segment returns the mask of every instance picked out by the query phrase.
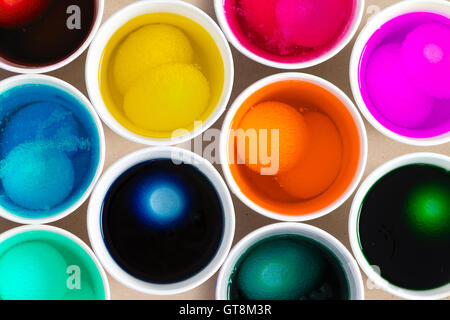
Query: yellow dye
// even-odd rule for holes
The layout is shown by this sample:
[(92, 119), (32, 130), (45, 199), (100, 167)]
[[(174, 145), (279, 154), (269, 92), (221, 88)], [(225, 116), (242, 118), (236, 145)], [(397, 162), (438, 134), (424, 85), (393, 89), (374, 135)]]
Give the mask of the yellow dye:
[(179, 129), (193, 130), (196, 121), (204, 122), (214, 111), (222, 95), (224, 83), (224, 66), (220, 52), (213, 38), (201, 25), (185, 17), (170, 13), (151, 13), (134, 18), (117, 30), (104, 49), (99, 71), (99, 80), (102, 97), (111, 115), (124, 127), (130, 131), (139, 135), (152, 138), (171, 138), (176, 130), (180, 134)]

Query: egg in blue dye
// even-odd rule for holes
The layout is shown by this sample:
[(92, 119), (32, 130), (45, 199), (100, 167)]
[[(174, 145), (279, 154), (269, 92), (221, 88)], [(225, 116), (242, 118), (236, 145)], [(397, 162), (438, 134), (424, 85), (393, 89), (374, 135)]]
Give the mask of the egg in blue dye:
[(25, 84), (12, 87), (0, 94), (0, 151), (1, 156), (0, 167), (0, 206), (15, 215), (27, 218), (41, 218), (53, 216), (65, 210), (82, 197), (94, 178), (100, 159), (100, 136), (94, 120), (85, 105), (79, 100), (66, 91), (50, 85), (38, 84)]
[(189, 191), (187, 186), (181, 179), (174, 175), (169, 173), (155, 173), (141, 178), (143, 180), (136, 186), (133, 192), (135, 194), (134, 211), (144, 223), (148, 224), (151, 228), (162, 228), (173, 227), (183, 222), (190, 209), (192, 196)]
[(30, 142), (21, 144), (14, 148), (3, 161), (0, 171), (0, 176), (6, 195), (19, 206), (33, 210), (47, 210), (63, 201), (69, 195), (73, 188), (74, 182), (74, 171), (72, 163), (65, 153), (58, 150), (50, 146), (48, 142)]

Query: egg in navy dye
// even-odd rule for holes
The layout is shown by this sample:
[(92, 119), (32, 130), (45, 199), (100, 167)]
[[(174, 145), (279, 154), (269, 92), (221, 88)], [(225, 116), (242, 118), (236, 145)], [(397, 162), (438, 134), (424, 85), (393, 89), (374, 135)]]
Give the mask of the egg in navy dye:
[(191, 277), (202, 271), (215, 256), (223, 238), (224, 220), (223, 208), (218, 194), (212, 183), (201, 171), (189, 164), (177, 164), (168, 158), (143, 162), (129, 169), (117, 178), (108, 191), (103, 202), (102, 217), (102, 228), (105, 243), (111, 255), (123, 270), (135, 277), (147, 282), (163, 284), (179, 282)]

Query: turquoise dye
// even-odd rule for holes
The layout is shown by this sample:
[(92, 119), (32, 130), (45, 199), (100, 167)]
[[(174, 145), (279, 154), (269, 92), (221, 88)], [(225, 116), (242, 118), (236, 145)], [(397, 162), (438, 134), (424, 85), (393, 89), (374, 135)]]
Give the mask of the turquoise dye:
[(105, 289), (101, 275), (95, 263), (87, 252), (77, 243), (65, 236), (51, 231), (28, 231), (14, 235), (0, 243), (0, 300), (105, 300)]
[(99, 135), (94, 120), (84, 104), (66, 91), (49, 85), (39, 84), (24, 84), (10, 89), (0, 94), (0, 181), (0, 206), (9, 212), (24, 218), (39, 218), (50, 217), (59, 213), (70, 207), (82, 197), (94, 178), (100, 158), (100, 148)]
[(299, 235), (279, 235), (264, 239), (253, 245), (244, 253), (236, 264), (229, 281), (228, 295), (231, 300), (340, 300), (349, 298), (349, 287), (346, 275), (338, 258), (327, 248), (313, 240)]

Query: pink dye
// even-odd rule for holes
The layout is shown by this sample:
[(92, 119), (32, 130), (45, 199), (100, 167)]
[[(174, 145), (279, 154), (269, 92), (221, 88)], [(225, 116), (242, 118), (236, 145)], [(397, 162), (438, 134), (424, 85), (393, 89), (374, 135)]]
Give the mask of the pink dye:
[(292, 63), (308, 61), (324, 54), (334, 48), (345, 35), (349, 28), (354, 15), (354, 0), (229, 0), (225, 0), (225, 10), (228, 22), (233, 32), (243, 46), (254, 53), (266, 59), (278, 62)]
[(325, 0), (316, 1), (310, 0), (279, 0), (276, 9), (276, 16), (279, 28), (286, 40), (296, 45), (306, 47), (318, 47), (323, 46), (332, 41), (338, 35), (345, 23), (349, 9), (347, 1)]

